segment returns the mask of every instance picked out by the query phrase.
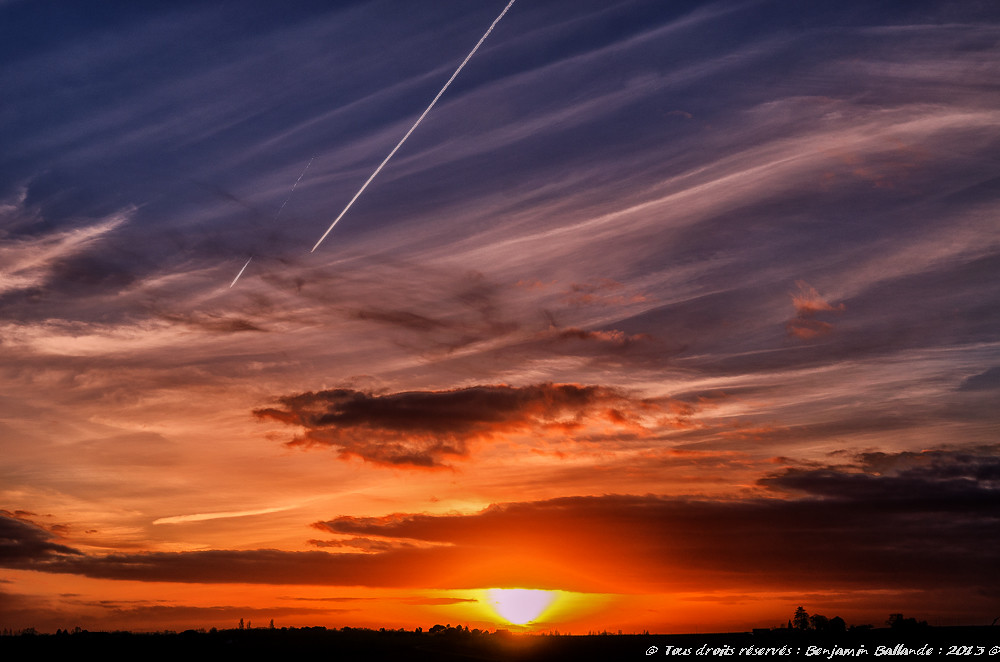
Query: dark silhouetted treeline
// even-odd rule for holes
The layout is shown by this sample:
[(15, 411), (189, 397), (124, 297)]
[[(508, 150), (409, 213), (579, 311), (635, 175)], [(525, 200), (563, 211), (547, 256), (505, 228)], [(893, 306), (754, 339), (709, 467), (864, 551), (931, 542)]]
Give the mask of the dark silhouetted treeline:
[(783, 627), (734, 633), (670, 635), (640, 634), (597, 634), (585, 635), (521, 634), (436, 625), (426, 630), (405, 630), (309, 627), (297, 628), (253, 628), (150, 633), (67, 631), (60, 630), (55, 634), (39, 634), (30, 629), (0, 637), (0, 659), (28, 659), (27, 655), (89, 654), (146, 660), (187, 658), (250, 659), (271, 656), (281, 660), (297, 654), (322, 655), (324, 659), (341, 661), (420, 660), (454, 662), (465, 660), (530, 662), (547, 660), (692, 659), (723, 656), (746, 658), (827, 659), (819, 650), (857, 650), (864, 645), (867, 657), (878, 657), (877, 649), (897, 660), (907, 651), (923, 651), (922, 659), (980, 655), (1000, 659), (1000, 628), (991, 626), (935, 627), (894, 614), (885, 628), (856, 627), (834, 632), (830, 629)]

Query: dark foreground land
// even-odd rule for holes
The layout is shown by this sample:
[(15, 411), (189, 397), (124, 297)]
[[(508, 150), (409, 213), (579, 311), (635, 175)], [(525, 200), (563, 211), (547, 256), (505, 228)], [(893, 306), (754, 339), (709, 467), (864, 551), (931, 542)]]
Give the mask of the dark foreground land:
[(837, 635), (789, 630), (760, 630), (749, 633), (681, 635), (520, 635), (500, 631), (495, 633), (452, 629), (432, 633), (424, 632), (310, 628), (198, 631), (177, 633), (79, 632), (50, 635), (26, 634), (0, 637), (0, 660), (14, 660), (48, 654), (92, 654), (104, 659), (174, 660), (197, 659), (283, 659), (304, 654), (331, 661), (430, 660), (445, 662), (460, 661), (634, 660), (747, 659), (821, 660), (854, 658), (907, 659), (950, 659), (979, 658), (1000, 661), (1000, 627), (926, 627), (904, 632), (890, 628), (843, 632)]

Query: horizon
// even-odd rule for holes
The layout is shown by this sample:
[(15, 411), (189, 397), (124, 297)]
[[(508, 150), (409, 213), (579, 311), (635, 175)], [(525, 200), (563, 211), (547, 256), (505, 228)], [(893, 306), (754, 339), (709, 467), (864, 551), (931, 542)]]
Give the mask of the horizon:
[[(334, 634), (356, 632), (391, 634), (444, 635), (456, 633), (478, 635), (497, 635), (555, 637), (645, 637), (653, 636), (682, 637), (741, 635), (807, 637), (832, 638), (843, 635), (859, 636), (892, 633), (898, 636), (926, 636), (929, 631), (996, 630), (997, 618), (990, 624), (972, 624), (936, 626), (912, 617), (904, 618), (904, 614), (890, 614), (888, 619), (880, 625), (847, 623), (838, 617), (828, 618), (823, 615), (805, 613), (812, 617), (808, 623), (793, 623), (794, 616), (785, 623), (770, 627), (741, 631), (667, 632), (630, 632), (602, 630), (592, 630), (585, 633), (563, 632), (557, 629), (543, 630), (511, 622), (491, 628), (470, 628), (468, 624), (437, 623), (429, 627), (417, 626), (411, 629), (370, 626), (361, 627), (312, 625), (292, 626), (277, 624), (271, 619), (264, 625), (252, 625), (252, 620), (241, 618), (238, 623), (230, 627), (193, 627), (180, 632), (171, 629), (149, 630), (95, 630), (95, 634), (119, 633), (128, 634), (172, 635), (189, 633), (208, 634), (257, 630), (270, 631), (320, 631)], [(16, 630), (5, 627), (0, 628), (0, 636), (53, 635), (88, 634), (93, 632), (78, 626), (71, 628), (58, 628), (52, 632), (39, 631), (33, 627)], [(830, 621), (840, 620), (840, 624), (831, 626)], [(817, 623), (816, 615), (823, 619)]]
[(439, 622), (526, 631), (744, 632), (783, 624), (799, 606), (858, 625), (905, 613), (936, 626), (988, 624), (1000, 614), (1000, 411), (1000, 324), (999, 13), (986, 3), (596, 0), (459, 0), (403, 5), (387, 0), (212, 3), (5, 1), (0, 85), (11, 102), (0, 114), (0, 454), (0, 628), (190, 629), (249, 619), (294, 626), (416, 628)]

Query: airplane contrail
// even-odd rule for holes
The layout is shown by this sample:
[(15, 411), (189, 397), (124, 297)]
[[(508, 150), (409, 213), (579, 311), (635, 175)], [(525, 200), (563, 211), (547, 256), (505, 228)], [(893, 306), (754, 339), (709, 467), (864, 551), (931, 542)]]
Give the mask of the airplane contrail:
[(511, 0), (493, 22), (427, 107), (392, 150), (375, 170), (312, 248), (310, 252), (315, 251), (368, 186), (426, 116), (491, 33), (496, 25), (503, 17), (516, 0)]
[[(312, 156), (309, 161), (292, 186), (288, 194), (276, 213), (272, 221), (273, 222), (277, 220), (292, 196), (296, 187), (303, 177), (316, 156)], [(245, 270), (255, 256), (251, 255), (233, 280), (230, 286), (230, 290), (235, 285)]]
[(234, 286), (252, 260), (253, 256), (251, 256), (246, 262), (236, 276), (230, 286), (230, 290)]
[(309, 161), (292, 186), (287, 197), (286, 198), (275, 215), (273, 220), (277, 220), (283, 210), (292, 196), (295, 189), (311, 165), (315, 157), (314, 155)]

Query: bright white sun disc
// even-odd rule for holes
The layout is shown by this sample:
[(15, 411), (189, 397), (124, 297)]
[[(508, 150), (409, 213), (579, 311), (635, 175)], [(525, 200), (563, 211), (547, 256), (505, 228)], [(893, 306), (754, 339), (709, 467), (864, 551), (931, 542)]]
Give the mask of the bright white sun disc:
[(487, 595), (490, 603), (499, 615), (510, 623), (517, 625), (526, 624), (534, 620), (551, 604), (555, 597), (555, 593), (551, 591), (526, 589), (489, 589)]

